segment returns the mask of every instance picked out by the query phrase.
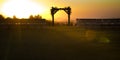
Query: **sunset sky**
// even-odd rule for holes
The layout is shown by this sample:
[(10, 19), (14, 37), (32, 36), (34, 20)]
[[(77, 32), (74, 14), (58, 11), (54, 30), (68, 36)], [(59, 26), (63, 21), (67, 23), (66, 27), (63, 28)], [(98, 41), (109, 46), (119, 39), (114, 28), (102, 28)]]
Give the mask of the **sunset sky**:
[[(0, 14), (3, 14), (1, 15), (12, 17), (12, 15), (16, 15), (19, 18), (25, 18), (29, 17), (27, 16), (31, 14), (35, 15), (38, 14), (42, 15), (42, 17), (46, 19), (51, 20), (50, 10), (52, 6), (61, 7), (65, 7), (70, 6), (72, 9), (71, 20), (76, 20), (76, 18), (120, 18), (120, 0), (0, 0)], [(64, 11), (59, 11), (59, 13), (58, 11), (56, 15), (55, 13), (55, 17), (56, 21), (67, 21), (67, 13), (66, 15)]]

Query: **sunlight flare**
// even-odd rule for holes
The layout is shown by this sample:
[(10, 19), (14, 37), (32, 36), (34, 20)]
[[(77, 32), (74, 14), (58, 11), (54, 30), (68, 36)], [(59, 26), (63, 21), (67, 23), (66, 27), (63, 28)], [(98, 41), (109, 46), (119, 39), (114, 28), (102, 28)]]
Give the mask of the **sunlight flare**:
[(27, 18), (31, 15), (42, 14), (45, 12), (45, 6), (41, 5), (43, 4), (38, 4), (35, 2), (28, 0), (8, 0), (7, 2), (3, 4), (2, 9), (2, 14), (3, 12), (6, 16), (13, 17), (11, 16), (15, 15), (19, 18)]

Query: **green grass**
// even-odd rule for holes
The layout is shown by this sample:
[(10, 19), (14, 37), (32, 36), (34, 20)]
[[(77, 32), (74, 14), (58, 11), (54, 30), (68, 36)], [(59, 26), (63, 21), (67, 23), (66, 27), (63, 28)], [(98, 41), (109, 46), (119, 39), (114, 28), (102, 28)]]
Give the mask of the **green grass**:
[[(2, 29), (0, 30), (1, 38), (1, 49), (4, 49), (2, 50), (1, 51), (2, 58), (1, 60), (37, 60), (89, 60), (114, 60), (119, 59), (120, 53), (119, 45), (114, 42), (114, 39), (119, 39), (118, 35), (117, 37), (119, 31), (107, 31), (88, 29), (77, 27), (69, 26), (53, 26), (55, 27), (49, 26), (24, 26), (15, 25), (11, 26), (7, 29)], [(115, 43), (112, 43), (113, 42)], [(2, 48), (3, 47), (5, 48)]]

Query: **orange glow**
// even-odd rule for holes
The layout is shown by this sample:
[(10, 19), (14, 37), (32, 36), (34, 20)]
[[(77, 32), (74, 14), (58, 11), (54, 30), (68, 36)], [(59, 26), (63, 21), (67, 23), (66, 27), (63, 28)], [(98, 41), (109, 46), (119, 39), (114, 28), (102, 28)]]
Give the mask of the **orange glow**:
[[(76, 20), (76, 18), (119, 18), (120, 16), (120, 6), (119, 8), (120, 4), (120, 0), (115, 0), (117, 1), (111, 0), (103, 0), (105, 1), (101, 0), (0, 0), (0, 14), (2, 14), (7, 17), (13, 17), (11, 16), (16, 15), (16, 17), (21, 18), (26, 18), (30, 15), (32, 14), (34, 15), (38, 14), (42, 16), (42, 17), (46, 19), (51, 20), (50, 10), (52, 6), (56, 7), (61, 8), (69, 6), (72, 8), (71, 20)], [(67, 15), (63, 12), (64, 13), (60, 12), (60, 13), (58, 12), (55, 17), (55, 21), (67, 21)]]

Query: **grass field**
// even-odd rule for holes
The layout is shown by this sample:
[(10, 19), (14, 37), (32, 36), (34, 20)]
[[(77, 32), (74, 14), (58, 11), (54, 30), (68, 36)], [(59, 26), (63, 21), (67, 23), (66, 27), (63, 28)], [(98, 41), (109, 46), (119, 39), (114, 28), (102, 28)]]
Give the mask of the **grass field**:
[(0, 29), (0, 60), (119, 60), (120, 58), (120, 48), (119, 35), (120, 31), (118, 30), (110, 29), (100, 29), (88, 29), (72, 26), (53, 26), (55, 27), (49, 26), (40, 26), (38, 25), (34, 26), (24, 25), (26, 26), (18, 25), (7, 25), (5, 26), (1, 26)]

